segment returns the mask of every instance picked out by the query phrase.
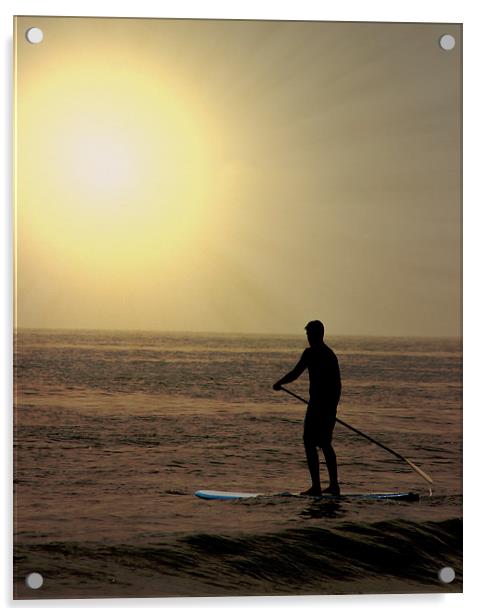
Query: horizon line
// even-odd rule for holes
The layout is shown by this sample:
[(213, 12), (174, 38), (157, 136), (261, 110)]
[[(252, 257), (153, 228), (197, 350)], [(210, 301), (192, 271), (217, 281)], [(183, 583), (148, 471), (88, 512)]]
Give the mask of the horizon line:
[[(13, 326), (13, 332), (29, 330), (32, 331), (55, 331), (74, 332), (78, 331), (89, 332), (116, 332), (174, 334), (226, 335), (227, 336), (269, 336), (292, 337), (305, 336), (304, 332), (297, 333), (291, 332), (257, 332), (253, 331), (247, 332), (204, 330), (187, 330), (177, 329), (167, 330), (147, 328), (148, 329), (136, 328), (113, 328), (79, 327), (34, 327), (30, 326), (18, 327)], [(371, 334), (337, 333), (327, 334), (325, 329), (325, 338), (336, 337), (353, 337), (382, 338), (398, 338), (405, 339), (409, 338), (424, 339), (446, 339), (463, 340), (463, 334), (447, 335), (421, 334)]]

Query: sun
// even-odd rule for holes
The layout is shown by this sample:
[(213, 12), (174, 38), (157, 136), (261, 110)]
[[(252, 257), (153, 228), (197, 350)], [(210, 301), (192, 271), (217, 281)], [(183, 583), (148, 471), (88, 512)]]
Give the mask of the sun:
[[(209, 219), (205, 212), (211, 201), (216, 166), (211, 145), (212, 127), (207, 114), (194, 102), (191, 93), (164, 75), (160, 78), (155, 67), (146, 65), (142, 75), (122, 65), (116, 70), (86, 59), (86, 67), (74, 75), (57, 67), (42, 84), (31, 83), (31, 91), (43, 113), (41, 123), (33, 112), (28, 139), (33, 146), (32, 161), (46, 161), (44, 166), (35, 165), (29, 168), (30, 181), (26, 199), (33, 204), (41, 202), (43, 208), (33, 207), (25, 225), (42, 243), (72, 262), (92, 267), (101, 262), (110, 268), (157, 264), (168, 259), (174, 264), (178, 255), (206, 234), (206, 224)], [(79, 237), (88, 238), (89, 250), (79, 241)], [(64, 92), (64, 97), (59, 99), (59, 91)]]
[(103, 197), (116, 198), (131, 191), (135, 186), (139, 187), (142, 176), (142, 162), (136, 152), (135, 146), (129, 138), (110, 127), (99, 126), (91, 128), (90, 132), (80, 132), (70, 135), (70, 142), (66, 148), (66, 168), (73, 190), (84, 192), (88, 196), (98, 199)]

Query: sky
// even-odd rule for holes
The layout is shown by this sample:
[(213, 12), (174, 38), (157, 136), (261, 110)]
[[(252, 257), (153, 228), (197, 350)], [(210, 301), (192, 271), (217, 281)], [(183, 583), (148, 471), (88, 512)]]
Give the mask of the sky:
[[(15, 23), (15, 318), (17, 327), (285, 333), (300, 333), (308, 320), (322, 319), (328, 335), (458, 336), (461, 332), (461, 67), (461, 28), (457, 25), (17, 17)], [(33, 46), (24, 33), (33, 26), (43, 29), (43, 41)], [(447, 32), (457, 39), (454, 50), (443, 51), (437, 41)]]

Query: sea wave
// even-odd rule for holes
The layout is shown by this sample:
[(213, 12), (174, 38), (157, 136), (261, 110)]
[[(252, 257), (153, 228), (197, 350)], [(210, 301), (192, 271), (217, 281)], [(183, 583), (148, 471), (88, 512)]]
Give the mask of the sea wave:
[[(129, 596), (129, 578), (135, 575), (151, 582), (144, 591), (144, 596), (172, 596), (179, 594), (161, 583), (166, 576), (184, 581), (180, 595), (245, 595), (298, 593), (315, 594), (356, 592), (460, 592), (462, 583), (462, 518), (452, 518), (441, 521), (416, 522), (400, 519), (370, 523), (343, 523), (326, 527), (289, 529), (274, 533), (241, 533), (223, 534), (197, 533), (159, 538), (152, 537), (136, 544), (65, 543), (61, 542), (31, 543), (26, 536), (16, 547), (16, 572), (18, 584), (30, 570), (40, 570), (51, 583), (50, 592), (62, 597), (62, 581), (68, 584), (69, 575), (75, 575), (83, 597), (91, 585), (93, 596)], [(452, 585), (445, 585), (437, 579), (438, 570), (446, 566), (452, 566), (457, 576)], [(126, 588), (112, 587), (112, 580), (127, 582)], [(43, 592), (48, 596), (49, 584)]]

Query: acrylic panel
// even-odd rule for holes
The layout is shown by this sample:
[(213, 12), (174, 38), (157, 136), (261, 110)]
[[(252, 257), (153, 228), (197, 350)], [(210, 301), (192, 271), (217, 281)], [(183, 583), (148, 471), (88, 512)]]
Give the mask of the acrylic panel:
[(14, 595), (16, 599), (462, 592), (461, 103), (462, 25), (453, 24), (43, 17), (18, 16), (14, 21), (15, 319), (14, 348)]

